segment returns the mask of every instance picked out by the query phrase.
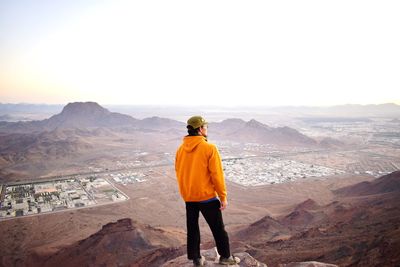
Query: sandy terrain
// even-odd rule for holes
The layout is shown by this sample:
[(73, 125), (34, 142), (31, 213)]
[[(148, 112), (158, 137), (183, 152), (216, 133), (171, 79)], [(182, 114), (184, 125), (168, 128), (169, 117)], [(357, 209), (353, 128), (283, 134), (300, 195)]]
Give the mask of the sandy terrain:
[[(54, 252), (60, 248), (85, 238), (100, 230), (103, 225), (124, 218), (130, 218), (135, 221), (174, 232), (180, 237), (183, 245), (185, 241), (185, 214), (184, 204), (179, 195), (172, 167), (159, 167), (153, 169), (153, 174), (147, 182), (127, 185), (118, 185), (116, 186), (130, 197), (129, 201), (102, 206), (15, 219), (1, 222), (0, 232), (1, 252), (3, 256), (3, 264), (19, 259), (23, 261), (31, 250), (41, 254)], [(267, 215), (277, 216), (285, 214), (297, 204), (310, 198), (321, 204), (326, 204), (332, 200), (333, 196), (331, 190), (364, 180), (369, 180), (371, 177), (337, 177), (333, 179), (306, 181), (258, 187), (245, 187), (227, 182), (228, 190), (229, 207), (223, 214), (228, 231), (234, 231), (237, 227), (250, 224)], [(210, 239), (210, 232), (204, 220), (201, 218), (202, 232), (204, 242)]]

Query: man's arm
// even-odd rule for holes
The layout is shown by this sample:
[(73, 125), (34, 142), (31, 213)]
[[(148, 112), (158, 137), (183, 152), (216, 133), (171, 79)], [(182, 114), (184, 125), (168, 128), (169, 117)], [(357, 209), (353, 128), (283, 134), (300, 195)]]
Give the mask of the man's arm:
[(212, 181), (216, 191), (220, 199), (221, 203), (221, 207), (222, 207), (222, 203), (225, 203), (224, 208), (226, 207), (227, 201), (226, 196), (227, 198), (227, 193), (224, 176), (221, 158), (217, 149), (213, 144), (212, 147), (212, 151), (211, 155), (209, 159), (209, 169)]

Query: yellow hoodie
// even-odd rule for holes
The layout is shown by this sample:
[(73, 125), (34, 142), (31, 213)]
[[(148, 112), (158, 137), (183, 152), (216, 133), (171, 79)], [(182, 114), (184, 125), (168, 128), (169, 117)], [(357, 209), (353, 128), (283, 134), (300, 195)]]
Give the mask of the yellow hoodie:
[(208, 143), (203, 136), (185, 136), (182, 144), (178, 149), (176, 153), (175, 165), (175, 169), (179, 187), (180, 193), (185, 202), (195, 202), (207, 200), (218, 196), (221, 201), (225, 201), (227, 195), (223, 171), (221, 159), (218, 151), (215, 145)]

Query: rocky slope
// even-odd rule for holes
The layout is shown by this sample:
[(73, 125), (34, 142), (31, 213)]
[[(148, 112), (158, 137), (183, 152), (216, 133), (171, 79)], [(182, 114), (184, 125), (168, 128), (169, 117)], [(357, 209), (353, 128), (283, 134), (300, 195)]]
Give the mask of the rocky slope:
[(368, 183), (364, 182), (348, 187), (337, 190), (337, 200), (327, 205), (320, 206), (309, 199), (295, 207), (292, 212), (284, 216), (277, 218), (266, 217), (237, 232), (234, 238), (238, 242), (237, 249), (243, 249), (251, 255), (273, 267), (285, 263), (300, 261), (315, 260), (337, 264), (341, 266), (396, 266), (400, 261), (400, 210), (397, 205), (400, 201), (400, 170)]
[(175, 258), (183, 253), (182, 248), (179, 248), (180, 242), (174, 233), (140, 224), (129, 219), (121, 219), (114, 223), (110, 223), (106, 225), (98, 232), (76, 243), (61, 249), (57, 253), (45, 256), (41, 255), (32, 255), (30, 262), (34, 266), (56, 266), (60, 267), (77, 266), (158, 266), (169, 259)]

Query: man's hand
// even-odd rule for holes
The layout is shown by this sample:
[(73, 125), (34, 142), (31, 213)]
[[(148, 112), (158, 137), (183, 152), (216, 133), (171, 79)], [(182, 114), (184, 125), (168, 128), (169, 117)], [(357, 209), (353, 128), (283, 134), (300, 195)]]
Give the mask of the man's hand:
[(227, 200), (223, 201), (220, 201), (221, 206), (220, 204), (220, 210), (222, 211), (226, 208), (228, 204)]

